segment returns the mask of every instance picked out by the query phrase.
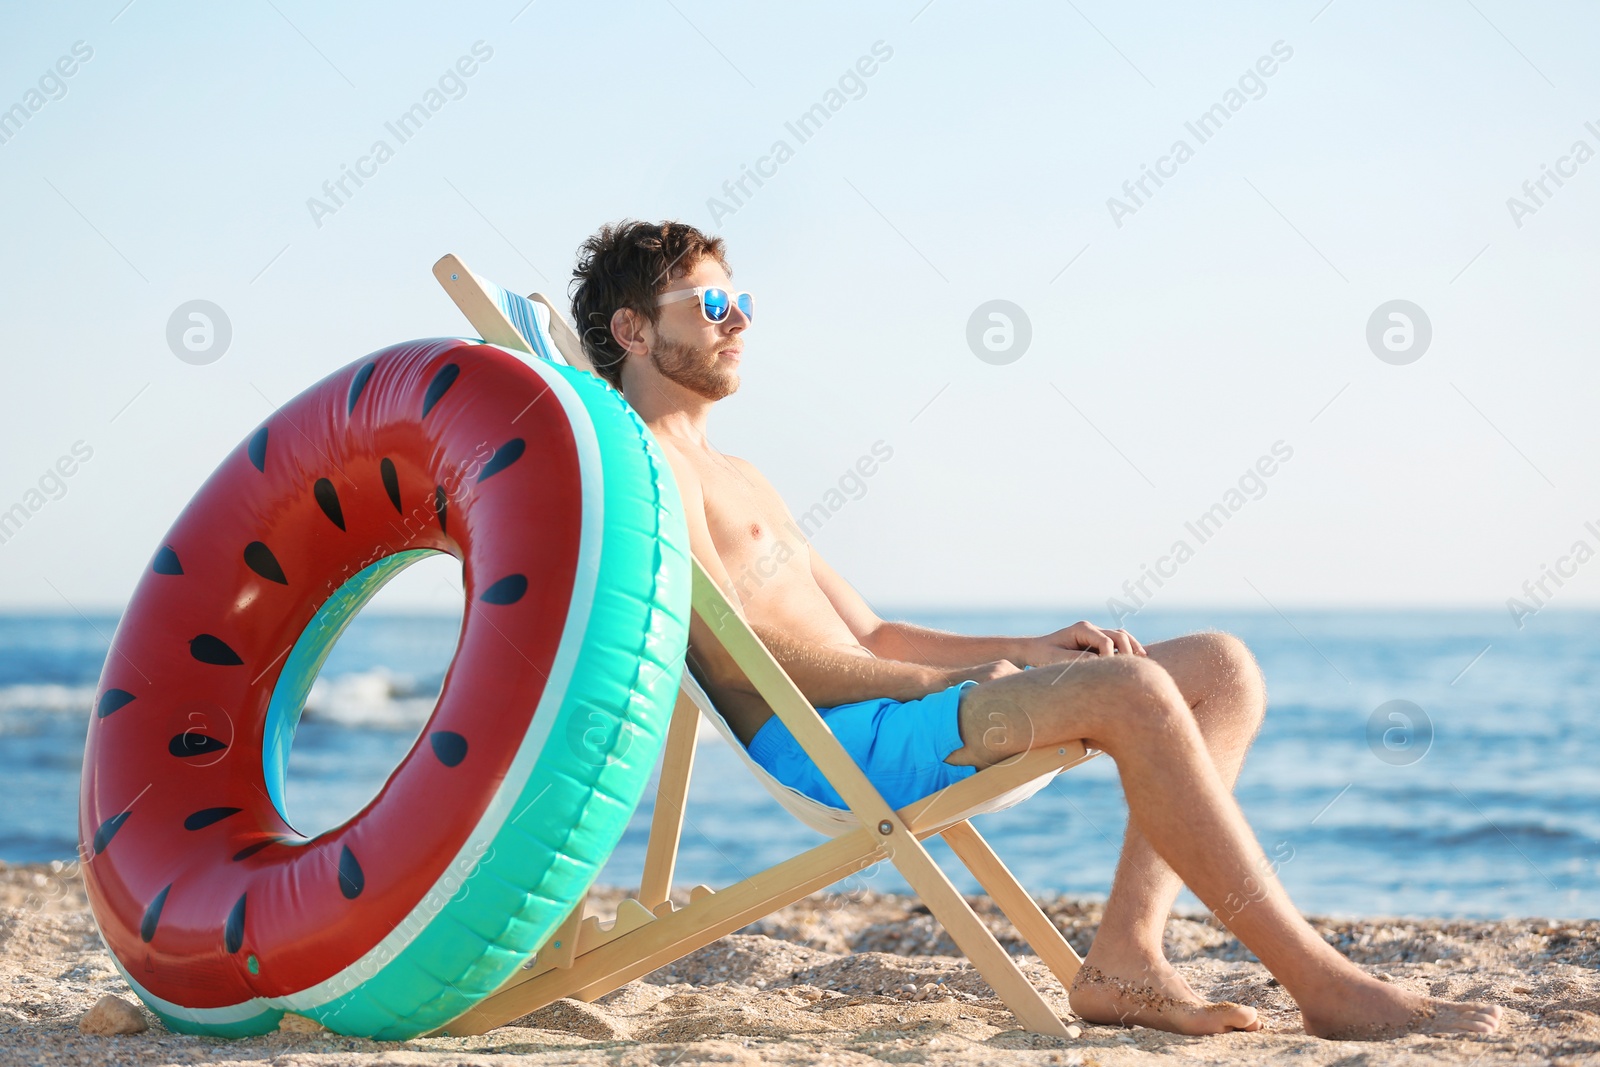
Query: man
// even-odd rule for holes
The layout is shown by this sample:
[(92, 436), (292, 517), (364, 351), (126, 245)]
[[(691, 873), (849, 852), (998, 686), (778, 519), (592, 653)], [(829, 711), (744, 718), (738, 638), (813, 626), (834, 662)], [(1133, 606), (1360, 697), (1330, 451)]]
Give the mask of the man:
[[(1307, 1033), (1332, 1038), (1383, 1038), (1411, 1032), (1491, 1032), (1499, 1022), (1498, 1006), (1442, 1002), (1377, 981), (1336, 952), (1296, 913), (1230, 792), (1265, 710), (1265, 684), (1250, 651), (1231, 634), (1199, 633), (1143, 646), (1127, 632), (1081, 622), (1038, 638), (968, 637), (883, 619), (801, 538), (784, 502), (755, 466), (712, 448), (705, 431), (712, 406), (737, 390), (754, 303), (731, 285), (722, 242), (682, 223), (627, 222), (603, 228), (581, 248), (572, 305), (588, 356), (648, 424), (672, 467), (687, 513), (691, 549), (889, 802), (898, 807), (1029, 748), (1080, 739), (1115, 760), (1132, 816), (1102, 924), (1069, 998), (1074, 1011), (1091, 1022), (1146, 1025), (1190, 1035), (1261, 1028), (1253, 1007), (1203, 1001), (1164, 959), (1162, 932), (1182, 879), (1279, 980), (1300, 1006)], [(696, 618), (691, 625), (689, 665), (756, 760), (788, 784), (836, 805), (840, 801), (741, 672)], [(734, 581), (760, 565), (760, 581)]]

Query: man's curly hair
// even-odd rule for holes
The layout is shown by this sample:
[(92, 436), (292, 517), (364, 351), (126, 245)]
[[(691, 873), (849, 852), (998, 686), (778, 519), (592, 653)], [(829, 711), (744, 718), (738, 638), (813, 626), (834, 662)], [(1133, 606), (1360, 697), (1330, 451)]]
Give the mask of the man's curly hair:
[(654, 326), (661, 315), (655, 299), (675, 280), (691, 271), (704, 256), (712, 256), (727, 270), (724, 241), (684, 223), (673, 221), (653, 223), (625, 219), (619, 223), (605, 225), (581, 245), (571, 287), (572, 312), (585, 352), (599, 374), (620, 392), (625, 350), (618, 344), (609, 327), (615, 310), (628, 306), (641, 314)]

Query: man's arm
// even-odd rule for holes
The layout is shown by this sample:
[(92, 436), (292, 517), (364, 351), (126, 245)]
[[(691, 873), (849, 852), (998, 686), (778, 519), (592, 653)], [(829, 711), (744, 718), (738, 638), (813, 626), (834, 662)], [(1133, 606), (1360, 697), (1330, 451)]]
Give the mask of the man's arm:
[(797, 642), (784, 632), (757, 625), (755, 631), (810, 702), (820, 708), (878, 698), (909, 701), (940, 691), (962, 680), (986, 681), (1018, 670), (1006, 662), (987, 662), (976, 666), (965, 664), (948, 669), (935, 665), (841, 652), (827, 647)]
[[(786, 633), (763, 626), (752, 627), (806, 698), (818, 708), (879, 697), (909, 701), (938, 691), (967, 678), (986, 680), (1006, 671), (992, 662), (960, 671), (946, 671), (930, 665), (857, 655), (795, 640)], [(703, 485), (694, 467), (674, 444), (659, 439), (662, 451), (672, 467), (685, 508), (691, 551), (713, 583), (723, 592), (735, 612), (748, 622), (741, 601), (715, 547), (706, 517)], [(697, 614), (690, 621), (690, 662), (702, 683), (713, 689), (729, 691), (760, 699), (759, 692)]]
[(964, 635), (930, 628), (903, 621), (885, 621), (877, 632), (877, 639), (871, 647), (875, 654), (892, 656), (930, 664), (952, 666), (971, 662), (976, 659), (1006, 659), (1020, 667), (1030, 666), (1029, 639), (1017, 637)]
[(825, 561), (814, 546), (810, 546), (811, 570), (818, 585), (859, 641), (878, 657), (942, 667), (965, 667), (975, 663), (1008, 660), (1020, 667), (1026, 665), (1025, 639), (1006, 637), (977, 637), (939, 631), (904, 622), (882, 620), (856, 590)]

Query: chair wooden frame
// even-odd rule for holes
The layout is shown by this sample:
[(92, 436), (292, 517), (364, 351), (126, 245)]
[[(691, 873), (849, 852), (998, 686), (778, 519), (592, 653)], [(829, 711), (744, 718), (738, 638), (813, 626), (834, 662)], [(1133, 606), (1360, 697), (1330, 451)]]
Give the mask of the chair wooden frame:
[[(1079, 742), (1027, 751), (893, 811), (763, 643), (694, 560), (691, 606), (860, 821), (859, 826), (722, 890), (696, 885), (684, 907), (669, 900), (694, 756), (700, 709), (681, 689), (668, 728), (639, 895), (622, 900), (612, 920), (583, 916), (588, 896), (578, 902), (542, 948), (498, 990), (433, 1035), (476, 1035), (507, 1023), (560, 998), (591, 1001), (880, 860), (890, 861), (1022, 1025), (1031, 1031), (1067, 1038), (1067, 1029), (927, 851), (922, 839), (940, 835), (1064, 987), (1070, 987), (1082, 960), (965, 816), (984, 801), (1084, 762), (1097, 754)], [(435, 275), (485, 341), (531, 354), (532, 348), (491, 295), (492, 291), (453, 255), (435, 264)], [(550, 334), (568, 364), (593, 372), (575, 333), (547, 298), (537, 293), (528, 298), (549, 308)]]

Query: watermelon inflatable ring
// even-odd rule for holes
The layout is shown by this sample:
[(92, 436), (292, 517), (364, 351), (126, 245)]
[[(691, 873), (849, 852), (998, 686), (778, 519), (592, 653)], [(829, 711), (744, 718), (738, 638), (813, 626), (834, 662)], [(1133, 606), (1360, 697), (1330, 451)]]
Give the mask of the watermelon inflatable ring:
[[(115, 632), (90, 718), (78, 823), (88, 899), (105, 945), (130, 986), (173, 1031), (236, 1037), (272, 1031), (287, 1010), (349, 1035), (405, 1039), (444, 1025), (493, 991), (542, 945), (591, 884), (628, 825), (660, 751), (686, 649), (691, 569), (678, 491), (649, 431), (617, 393), (591, 374), (470, 340), (434, 339), (387, 347), (332, 374), (272, 414), (210, 476), (156, 550)], [(442, 551), (462, 560), (466, 601), (459, 642), (431, 719), (376, 797), (343, 825), (311, 838), (296, 833), (283, 811), (285, 765), (304, 698), (334, 642), (362, 605), (394, 574), (419, 558)]]

